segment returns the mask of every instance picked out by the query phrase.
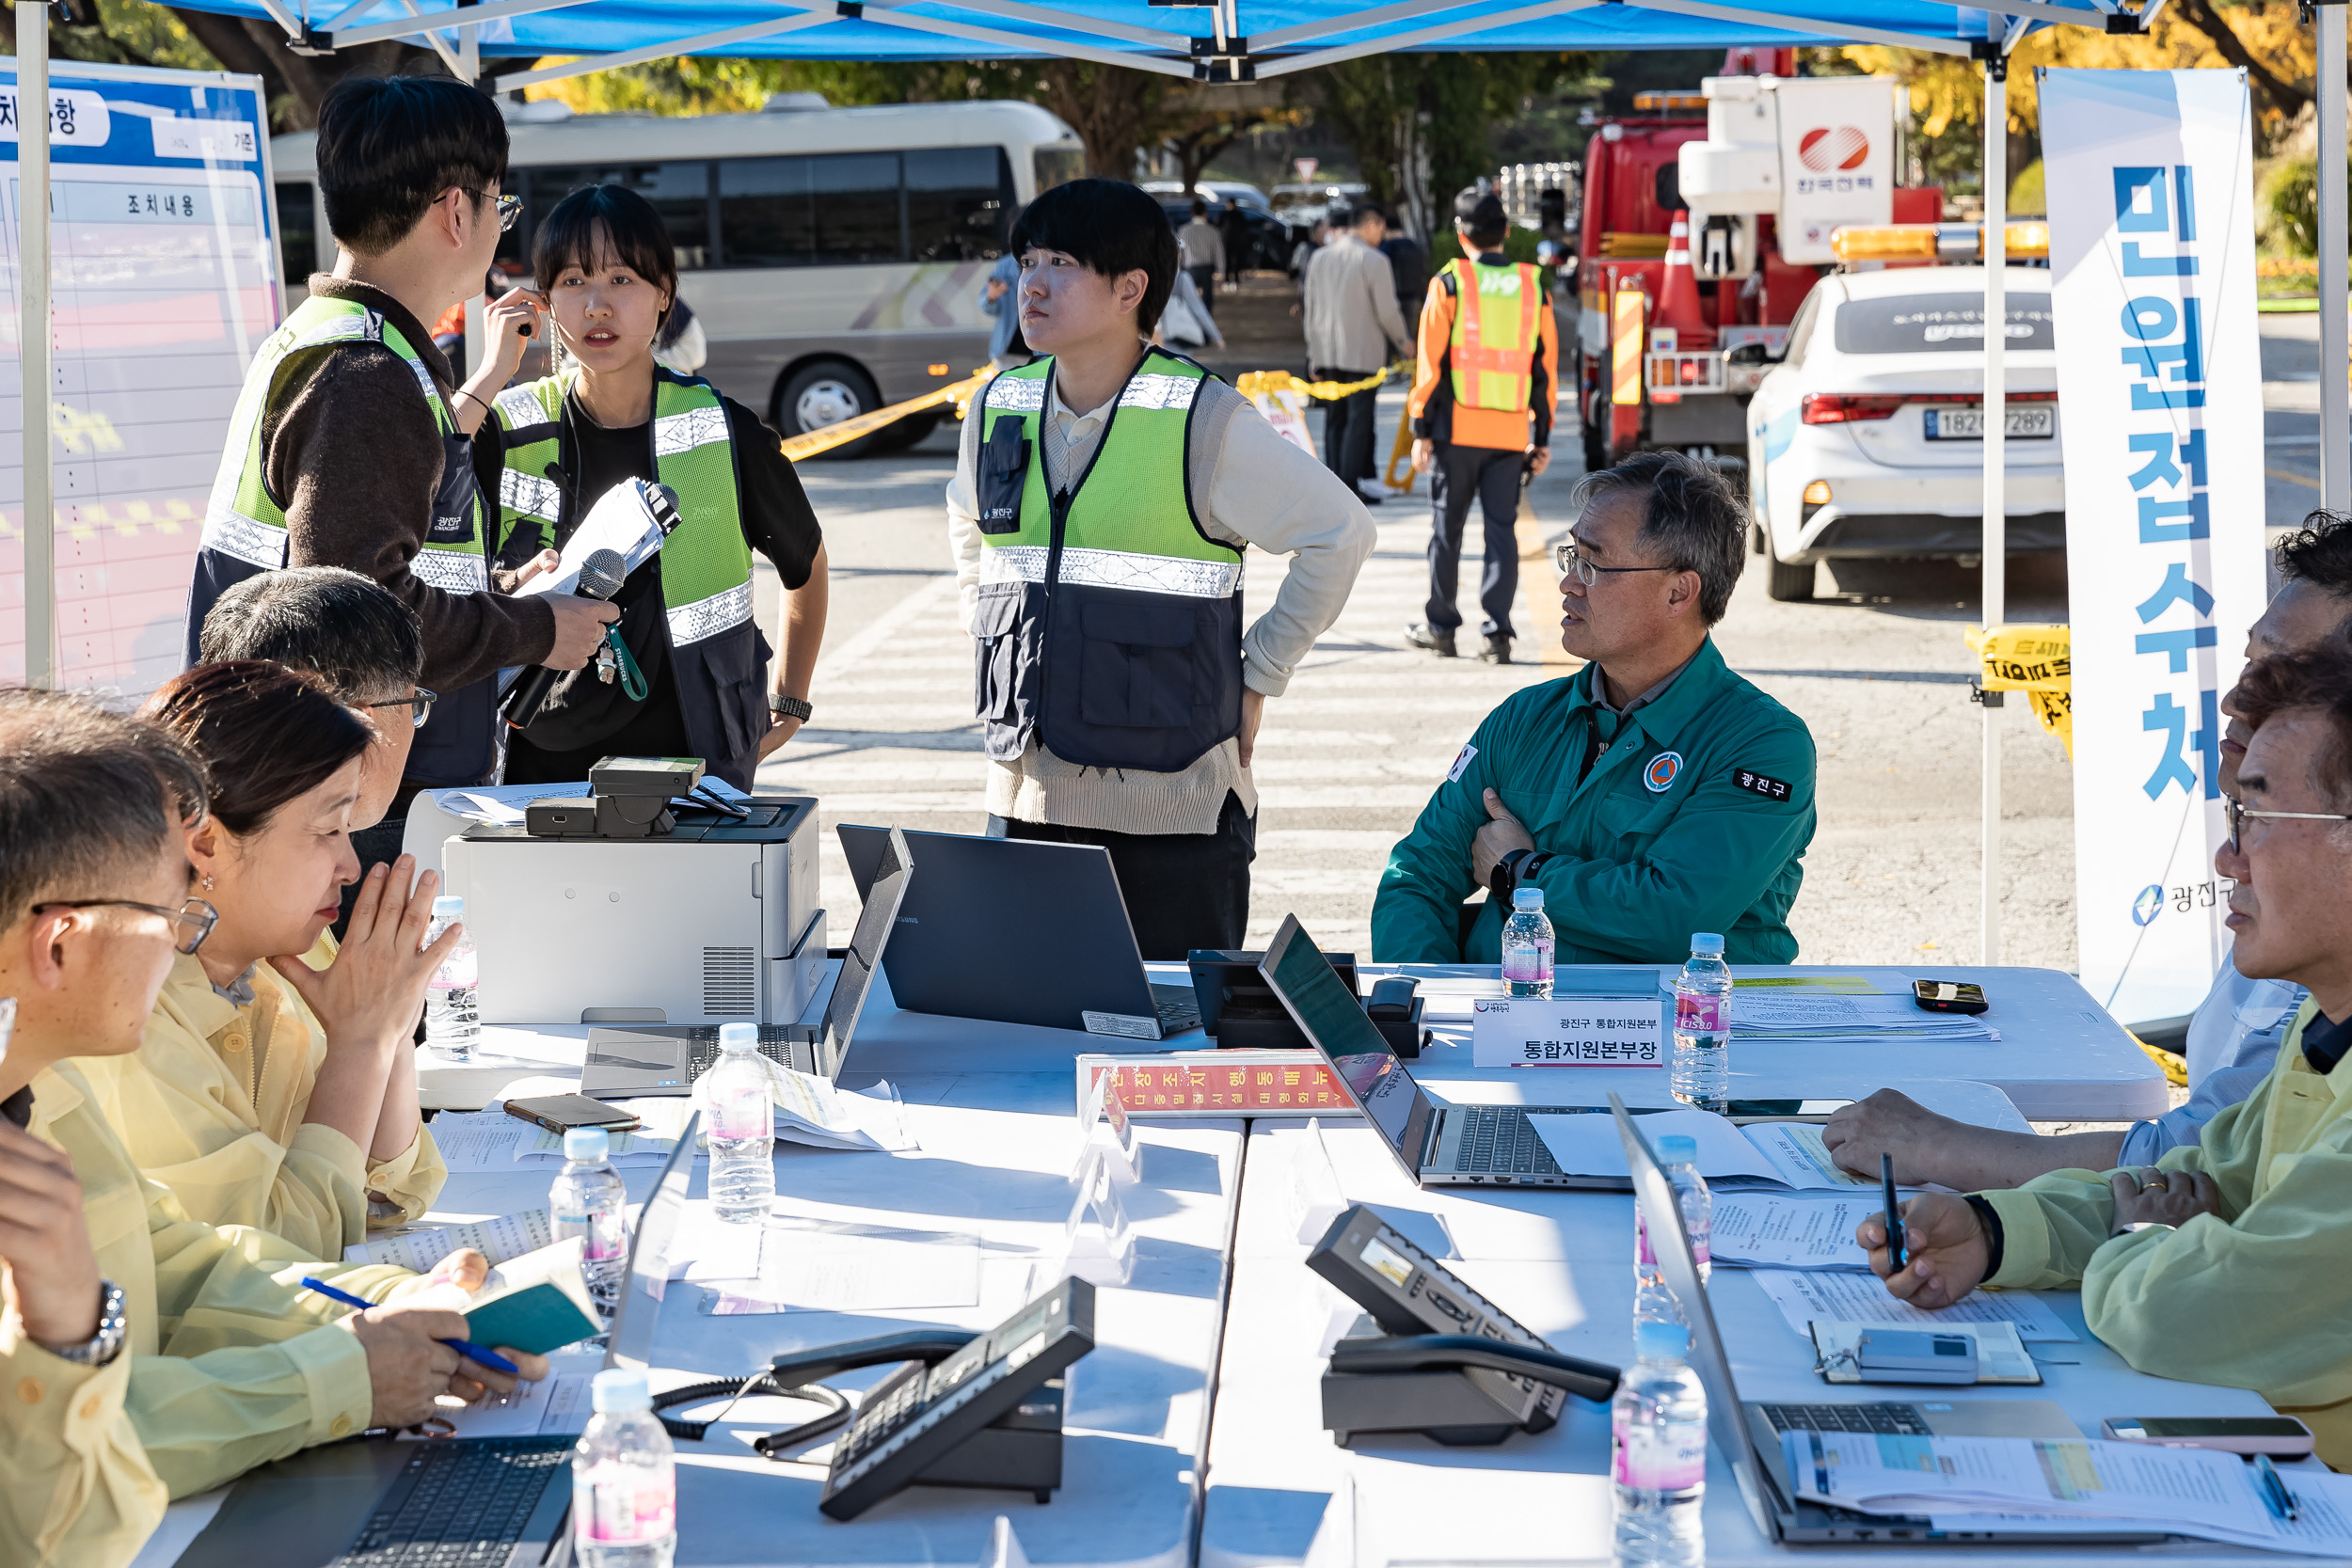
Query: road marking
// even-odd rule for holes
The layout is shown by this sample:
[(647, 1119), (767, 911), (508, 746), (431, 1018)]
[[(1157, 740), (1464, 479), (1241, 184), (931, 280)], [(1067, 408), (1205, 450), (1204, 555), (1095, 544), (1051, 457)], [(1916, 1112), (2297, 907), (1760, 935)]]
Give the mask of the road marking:
[(2286, 481), (2316, 490), (2321, 488), (2320, 483), (2315, 479), (2297, 474), (2275, 467), (2265, 466), (2265, 472), (2270, 477)]

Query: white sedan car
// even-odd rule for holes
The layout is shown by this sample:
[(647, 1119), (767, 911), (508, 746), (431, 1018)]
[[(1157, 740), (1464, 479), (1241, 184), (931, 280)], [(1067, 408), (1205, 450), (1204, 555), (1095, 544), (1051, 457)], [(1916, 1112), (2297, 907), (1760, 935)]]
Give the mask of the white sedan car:
[[(1925, 266), (1825, 276), (1807, 297), (1791, 327), (1786, 358), (1759, 383), (1748, 411), (1750, 484), (1759, 553), (1767, 555), (1773, 599), (1810, 599), (1818, 562), (1835, 559), (1977, 558), (1982, 547), (1983, 268)], [(2011, 553), (2065, 547), (2049, 271), (2012, 265), (2006, 274), (2006, 548)]]

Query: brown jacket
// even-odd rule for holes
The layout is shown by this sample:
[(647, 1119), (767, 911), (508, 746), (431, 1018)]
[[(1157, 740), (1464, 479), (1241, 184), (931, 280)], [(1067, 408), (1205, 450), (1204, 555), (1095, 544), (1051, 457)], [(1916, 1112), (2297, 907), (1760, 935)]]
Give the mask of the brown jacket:
[[(381, 344), (341, 344), (290, 355), (281, 367), (261, 430), (266, 483), (288, 515), (289, 566), (333, 565), (356, 570), (379, 581), (421, 616), (426, 660), (419, 683), (435, 691), (452, 692), (509, 666), (540, 663), (553, 648), (554, 624), (550, 608), (541, 600), (491, 594), (451, 594), (418, 579), (409, 564), (424, 543), (443, 473), (443, 443), (408, 365)], [(446, 400), (455, 396), (451, 368), (423, 325), (389, 294), (369, 286), (316, 273), (309, 281), (313, 294), (358, 301), (381, 313), (419, 354)], [(486, 497), (485, 518), (495, 531), (499, 503)], [(493, 572), (495, 587), (507, 574)]]

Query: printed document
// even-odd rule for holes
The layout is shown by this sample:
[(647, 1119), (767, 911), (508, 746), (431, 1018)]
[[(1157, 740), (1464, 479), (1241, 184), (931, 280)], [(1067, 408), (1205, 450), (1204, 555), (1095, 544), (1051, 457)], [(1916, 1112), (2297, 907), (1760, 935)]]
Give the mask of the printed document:
[(429, 1273), (446, 1255), (466, 1247), (482, 1252), (494, 1266), (551, 1243), (554, 1239), (548, 1210), (536, 1209), (474, 1223), (404, 1229), (344, 1248), (342, 1261), (395, 1265), (421, 1274)]
[(1796, 1272), (1759, 1269), (1752, 1275), (1799, 1335), (1809, 1335), (1809, 1324), (1816, 1319), (1871, 1323), (1891, 1323), (1931, 1330), (1957, 1323), (2006, 1321), (2016, 1324), (2021, 1338), (2028, 1342), (2079, 1342), (2079, 1338), (2037, 1293), (2019, 1291), (1976, 1291), (1951, 1307), (1930, 1313), (1891, 1296), (1876, 1275), (1828, 1271)]
[(1834, 1196), (1812, 1197), (1738, 1190), (1715, 1196), (1712, 1206), (1710, 1250), (1713, 1263), (1802, 1270), (1836, 1269), (1868, 1272), (1867, 1253), (1853, 1240), (1855, 1227), (1863, 1219), (1882, 1213), (1878, 1198)]
[[(1724, 1117), (1695, 1108), (1637, 1114), (1635, 1124), (1655, 1149), (1661, 1136), (1691, 1135), (1697, 1145), (1697, 1170), (1710, 1182), (1755, 1183), (1801, 1189), (1832, 1190), (1877, 1186), (1836, 1166), (1822, 1140), (1820, 1127), (1807, 1123), (1757, 1123), (1737, 1128)], [(1595, 1113), (1530, 1115), (1528, 1119), (1563, 1172), (1581, 1176), (1629, 1178), (1629, 1170), (1613, 1117)]]

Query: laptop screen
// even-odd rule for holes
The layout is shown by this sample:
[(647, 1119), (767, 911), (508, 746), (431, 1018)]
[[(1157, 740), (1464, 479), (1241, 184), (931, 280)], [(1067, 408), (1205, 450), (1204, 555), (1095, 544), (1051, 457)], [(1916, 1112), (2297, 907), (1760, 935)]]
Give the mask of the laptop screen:
[(904, 832), (895, 828), (888, 831), (874, 875), (863, 895), (864, 903), (823, 1017), (820, 1055), (816, 1065), (822, 1076), (837, 1076), (844, 1061), (876, 969), (880, 966), (912, 876), (912, 859)]
[(1682, 1308), (1691, 1337), (1688, 1363), (1702, 1382), (1708, 1404), (1708, 1420), (1714, 1441), (1729, 1464), (1758, 1527), (1768, 1539), (1778, 1539), (1777, 1518), (1767, 1507), (1742, 1406), (1671, 1182), (1620, 1098), (1613, 1091), (1609, 1100), (1625, 1150), (1634, 1190), (1662, 1276)]
[(617, 1301), (608, 1338), (604, 1367), (640, 1369), (648, 1367), (668, 1272), (670, 1248), (686, 1205), (700, 1130), (699, 1112), (690, 1115), (677, 1144), (661, 1171), (653, 1193), (640, 1213), (630, 1243), (628, 1278)]
[(1269, 986), (1414, 1179), (1419, 1177), (1419, 1152), (1432, 1107), (1368, 1017), (1362, 1004), (1292, 915), (1286, 917), (1259, 967)]

